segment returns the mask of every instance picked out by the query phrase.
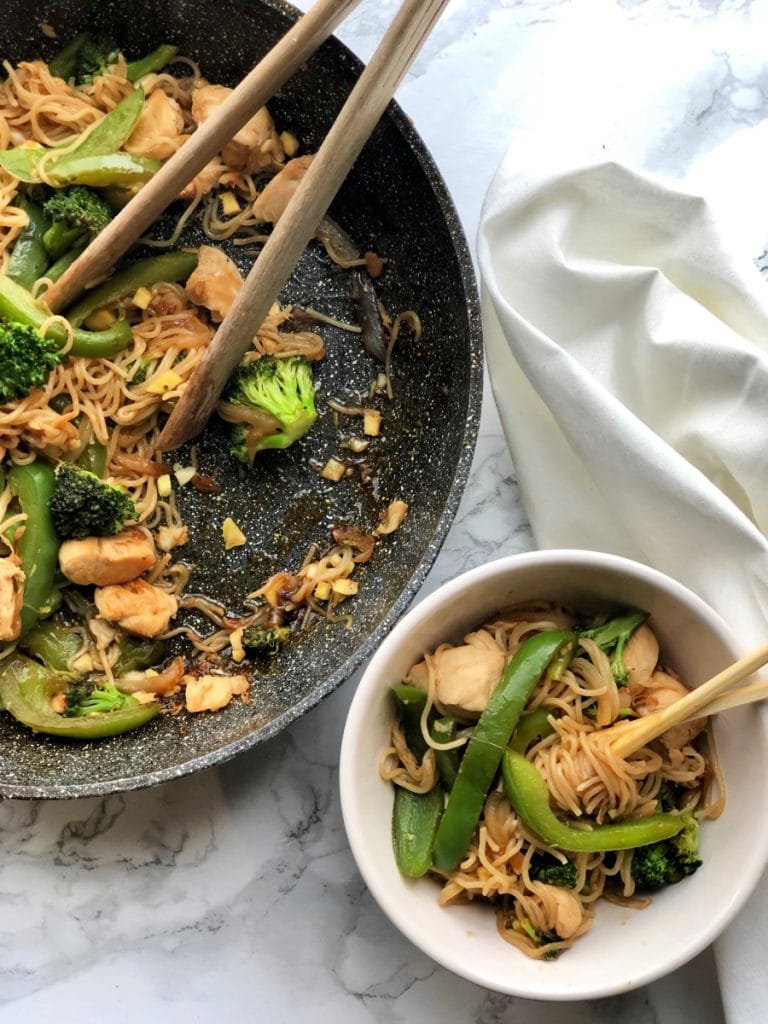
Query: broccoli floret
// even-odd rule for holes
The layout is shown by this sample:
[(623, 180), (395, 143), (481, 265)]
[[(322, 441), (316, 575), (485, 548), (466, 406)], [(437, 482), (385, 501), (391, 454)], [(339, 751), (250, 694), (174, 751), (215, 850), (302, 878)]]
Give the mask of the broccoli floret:
[(76, 244), (86, 244), (98, 235), (112, 219), (112, 210), (99, 194), (86, 186), (77, 185), (58, 190), (44, 205), (46, 216), (54, 223), (43, 235), (43, 242), (50, 255), (55, 258), (61, 255)]
[(64, 717), (82, 717), (92, 714), (100, 714), (112, 712), (139, 703), (133, 696), (121, 693), (112, 684), (105, 682), (98, 685), (84, 681), (71, 684), (66, 693), (66, 706), (63, 713)]
[(244, 630), (242, 640), (243, 646), (248, 649), (251, 655), (268, 659), (277, 655), (279, 651), (290, 635), (290, 629), (286, 627), (273, 627), (269, 628), (259, 627), (250, 627)]
[(34, 388), (43, 386), (50, 370), (60, 362), (62, 357), (51, 341), (45, 339), (36, 328), (18, 323), (0, 321), (0, 402), (25, 396)]
[(76, 63), (76, 74), (77, 84), (91, 84), (95, 78), (101, 76), (107, 72), (109, 67), (117, 63), (120, 57), (120, 52), (112, 40), (105, 37), (95, 37), (87, 36), (78, 49)]
[(257, 452), (267, 449), (287, 447), (304, 435), (317, 419), (312, 371), (306, 359), (300, 356), (279, 359), (267, 356), (252, 362), (241, 364), (229, 382), (224, 403), (248, 407), (272, 417), (276, 423), (274, 431), (263, 436), (263, 425), (253, 426), (247, 423), (236, 423), (233, 428), (231, 454), (240, 461), (251, 465)]
[(49, 502), (49, 507), (56, 530), (60, 537), (80, 539), (89, 536), (104, 536), (118, 533), (123, 529), (125, 521), (136, 518), (135, 504), (129, 495), (121, 489), (100, 480), (98, 476), (77, 466), (62, 464), (56, 472), (54, 491)]
[(531, 860), (529, 871), (531, 879), (543, 883), (572, 889), (576, 887), (577, 877), (576, 865), (568, 859), (564, 864), (549, 854), (534, 854)]
[[(518, 923), (521, 930), (526, 934), (537, 947), (560, 941), (558, 934), (544, 932), (537, 930), (528, 919), (524, 919)], [(544, 955), (544, 959), (555, 959), (559, 956), (560, 950), (552, 950)]]
[(648, 617), (647, 613), (640, 611), (632, 611), (611, 620), (601, 626), (580, 632), (580, 636), (594, 640), (606, 654), (613, 652), (611, 660), (611, 667), (614, 678), (619, 685), (625, 684), (629, 678), (629, 673), (623, 662), (623, 652), (626, 645), (633, 634)]
[(675, 836), (665, 841), (636, 849), (633, 855), (631, 873), (638, 889), (645, 890), (655, 890), (678, 882), (694, 873), (703, 864), (698, 855), (698, 842), (699, 826), (697, 820), (690, 815), (684, 815), (685, 827)]

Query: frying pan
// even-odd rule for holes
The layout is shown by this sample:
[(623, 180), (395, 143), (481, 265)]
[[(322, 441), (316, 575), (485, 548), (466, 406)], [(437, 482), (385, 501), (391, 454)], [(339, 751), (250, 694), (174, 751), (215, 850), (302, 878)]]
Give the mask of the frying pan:
[[(295, 637), (268, 669), (253, 673), (250, 700), (211, 715), (160, 716), (139, 731), (108, 740), (77, 745), (32, 733), (0, 714), (0, 795), (53, 799), (100, 794), (149, 786), (219, 763), (276, 734), (338, 686), (372, 653), (417, 592), (445, 539), (466, 481), (476, 437), (482, 390), (482, 352), (479, 312), (471, 260), (458, 218), (431, 158), (399, 106), (391, 104), (330, 211), (363, 251), (371, 248), (387, 258), (386, 272), (377, 282), (378, 295), (389, 312), (417, 309), (425, 329), (420, 342), (401, 337), (394, 357), (394, 400), (386, 406), (383, 435), (365, 469), (335, 485), (319, 477), (316, 467), (338, 452), (340, 429), (324, 402), (331, 397), (346, 403), (364, 395), (378, 368), (354, 334), (322, 327), (328, 355), (315, 371), (320, 419), (309, 435), (286, 451), (261, 453), (252, 471), (242, 472), (227, 455), (228, 427), (212, 422), (199, 442), (200, 472), (215, 473), (222, 492), (202, 495), (189, 486), (178, 491), (178, 502), (191, 537), (181, 557), (195, 568), (188, 590), (206, 594), (237, 612), (244, 596), (277, 570), (299, 566), (311, 542), (326, 544), (330, 527), (343, 522), (371, 528), (390, 499), (403, 498), (411, 508), (403, 528), (380, 544), (372, 560), (359, 568), (360, 592), (342, 609), (352, 614), (351, 627), (320, 620)], [(46, 4), (6, 0), (0, 30), (0, 56), (13, 61), (53, 55), (56, 46), (41, 35), (40, 23), (49, 22), (64, 42), (85, 29), (109, 33), (132, 58), (168, 41), (196, 60), (209, 80), (232, 85), (273, 45), (299, 13), (279, 0), (98, 0), (47, 0)], [(279, 129), (292, 130), (307, 153), (317, 148), (362, 68), (357, 58), (331, 38), (269, 104)], [(282, 294), (282, 301), (309, 306), (347, 321), (354, 320), (349, 278), (313, 242)], [(231, 515), (247, 535), (248, 545), (224, 552), (220, 523)], [(246, 272), (254, 255), (232, 246), (227, 251)], [(181, 240), (189, 246), (205, 240), (194, 225)], [(182, 449), (177, 457), (186, 464), (190, 454)]]

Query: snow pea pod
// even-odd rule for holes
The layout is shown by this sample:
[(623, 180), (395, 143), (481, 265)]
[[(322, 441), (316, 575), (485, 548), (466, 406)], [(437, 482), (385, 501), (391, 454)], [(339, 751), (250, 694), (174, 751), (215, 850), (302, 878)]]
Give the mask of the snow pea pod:
[(78, 302), (67, 311), (66, 315), (72, 326), (77, 327), (95, 311), (134, 294), (140, 287), (149, 288), (161, 282), (171, 282), (185, 281), (196, 268), (198, 259), (197, 254), (178, 251), (171, 252), (137, 261), (115, 274), (104, 283), (91, 290)]
[(144, 104), (144, 91), (138, 86), (98, 123), (94, 129), (69, 153), (59, 158), (56, 164), (57, 171), (71, 160), (77, 160), (87, 157), (113, 155), (117, 153), (133, 132)]
[(552, 661), (559, 656), (564, 647), (575, 645), (575, 634), (565, 631), (545, 631), (532, 636), (519, 647), (503, 674), (476, 726), (463, 757), (434, 843), (434, 863), (439, 870), (450, 871), (456, 868), (468, 848), (489, 789), (497, 772), (505, 749), (532, 692)]
[(126, 66), (126, 78), (133, 83), (148, 74), (158, 72), (171, 62), (178, 52), (176, 47), (172, 45), (161, 45), (141, 59), (128, 62)]
[(534, 765), (518, 752), (508, 749), (503, 756), (502, 773), (505, 790), (512, 806), (525, 826), (552, 847), (572, 852), (602, 852), (642, 847), (671, 838), (683, 829), (685, 822), (680, 815), (660, 814), (636, 820), (595, 826), (589, 831), (560, 820), (551, 809), (549, 791), (545, 780)]
[(28, 199), (22, 199), (17, 205), (25, 211), (28, 217), (28, 222), (17, 239), (6, 271), (10, 278), (26, 289), (30, 289), (43, 274), (48, 266), (49, 258), (43, 239), (45, 234), (51, 226), (42, 208)]
[(413, 878), (422, 877), (431, 868), (433, 844), (444, 806), (444, 794), (439, 785), (427, 793), (414, 793), (397, 786), (395, 796), (392, 825), (392, 840), (397, 866), (402, 875)]
[(52, 282), (56, 282), (81, 254), (86, 247), (75, 247), (55, 261), (48, 269), (45, 274), (46, 278)]
[[(131, 328), (126, 320), (118, 320), (105, 331), (95, 332), (84, 330), (78, 327), (74, 328), (74, 339), (68, 354), (88, 358), (112, 358), (130, 344), (132, 336)], [(32, 326), (39, 330), (46, 320), (50, 318), (50, 313), (40, 305), (30, 293), (5, 275), (0, 275), (0, 319)], [(63, 325), (54, 321), (46, 330), (46, 337), (59, 345), (63, 345), (67, 337), (67, 332)]]
[(15, 652), (0, 664), (0, 698), (4, 707), (12, 716), (31, 730), (70, 739), (83, 740), (98, 739), (114, 736), (140, 727), (157, 715), (161, 709), (157, 702), (145, 704), (136, 703), (115, 711), (86, 715), (82, 717), (65, 717), (54, 712), (50, 704), (51, 698), (67, 689), (71, 679), (66, 676), (52, 672), (41, 664)]
[(50, 466), (39, 461), (30, 464), (14, 466), (8, 474), (8, 483), (12, 492), (19, 502), (22, 512), (27, 515), (25, 527), (16, 544), (25, 578), (20, 634), (22, 638), (34, 626), (41, 614), (49, 613), (51, 596), (54, 589), (54, 577), (57, 566), (59, 543), (53, 524), (48, 505), (54, 486), (54, 472)]
[(74, 153), (67, 157), (58, 159), (48, 171), (48, 177), (55, 186), (82, 185), (98, 188), (109, 186), (129, 187), (146, 183), (162, 166), (157, 160), (123, 152), (116, 152), (102, 155), (83, 155)]

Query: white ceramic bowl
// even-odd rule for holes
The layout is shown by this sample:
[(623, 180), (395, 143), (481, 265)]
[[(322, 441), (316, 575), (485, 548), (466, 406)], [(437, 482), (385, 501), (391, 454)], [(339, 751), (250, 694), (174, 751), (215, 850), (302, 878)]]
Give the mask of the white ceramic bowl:
[(647, 910), (633, 911), (601, 902), (593, 929), (555, 962), (530, 960), (497, 936), (494, 912), (481, 904), (440, 909), (437, 883), (427, 878), (409, 881), (397, 872), (391, 846), (392, 786), (378, 778), (378, 759), (387, 741), (393, 712), (389, 690), (424, 653), (444, 641), (456, 641), (503, 606), (531, 599), (555, 600), (579, 609), (623, 605), (647, 609), (665, 659), (691, 686), (702, 682), (742, 654), (725, 622), (693, 593), (659, 572), (626, 559), (585, 551), (547, 551), (504, 558), (463, 574), (424, 599), (392, 631), (369, 664), (351, 705), (342, 743), (340, 769), (342, 810), (350, 845), (361, 874), (380, 907), (409, 940), (449, 970), (491, 990), (535, 999), (570, 1000), (605, 996), (633, 989), (677, 968), (710, 944), (743, 906), (768, 861), (768, 739), (764, 714), (751, 707), (730, 711), (717, 721), (716, 736), (728, 788), (726, 811), (718, 821), (703, 825), (701, 839), (702, 866), (694, 876), (657, 894)]

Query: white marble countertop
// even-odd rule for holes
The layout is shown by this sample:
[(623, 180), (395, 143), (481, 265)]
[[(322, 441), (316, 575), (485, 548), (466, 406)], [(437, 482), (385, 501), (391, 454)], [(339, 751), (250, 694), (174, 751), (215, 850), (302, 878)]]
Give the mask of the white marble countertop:
[[(225, 1020), (343, 1022), (512, 1022), (535, 1019), (544, 1024), (626, 1021), (630, 1024), (685, 1021), (715, 1024), (723, 1019), (712, 955), (707, 953), (663, 981), (620, 998), (581, 1004), (531, 1004), (489, 993), (448, 974), (412, 947), (383, 917), (359, 877), (345, 841), (337, 790), (337, 759), (344, 718), (354, 687), (354, 680), (275, 740), (217, 769), (144, 792), (64, 803), (6, 802), (0, 805), (0, 1022), (55, 1021), (59, 1024), (153, 1020), (176, 1024)], [(766, 5), (733, 0), (453, 0), (398, 95), (438, 162), (473, 241), (486, 186), (508, 143), (528, 129), (562, 133), (564, 154), (580, 137), (598, 152), (643, 161), (648, 168), (676, 175), (732, 132), (765, 117), (768, 70), (765, 54)], [(497, 416), (488, 393), (467, 496), (425, 590), (486, 559), (534, 546)], [(367, 59), (396, 7), (396, 0), (366, 0), (339, 34), (362, 57)]]

